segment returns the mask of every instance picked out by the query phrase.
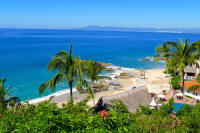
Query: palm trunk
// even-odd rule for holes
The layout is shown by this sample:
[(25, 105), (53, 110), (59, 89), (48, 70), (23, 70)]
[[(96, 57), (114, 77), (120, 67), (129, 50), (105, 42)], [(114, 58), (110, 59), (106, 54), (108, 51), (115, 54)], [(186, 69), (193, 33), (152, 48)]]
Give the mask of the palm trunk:
[(70, 100), (72, 103), (73, 99), (72, 86), (73, 82), (71, 81), (69, 82), (70, 90)]
[(91, 89), (93, 97), (93, 102), (95, 108), (95, 101), (94, 96), (93, 85), (93, 81), (91, 81), (91, 87), (92, 85)]
[[(170, 84), (171, 96), (172, 99), (173, 97), (173, 90), (171, 82), (171, 75), (169, 76), (170, 78), (169, 77), (170, 82), (169, 80)], [(169, 73), (168, 72), (168, 67), (166, 65), (166, 70), (167, 76), (167, 78)]]
[(184, 70), (182, 70), (182, 84), (183, 82), (182, 89), (182, 93), (184, 93)]
[(171, 75), (170, 77), (170, 86), (171, 94), (171, 98), (173, 98), (173, 90), (171, 80)]

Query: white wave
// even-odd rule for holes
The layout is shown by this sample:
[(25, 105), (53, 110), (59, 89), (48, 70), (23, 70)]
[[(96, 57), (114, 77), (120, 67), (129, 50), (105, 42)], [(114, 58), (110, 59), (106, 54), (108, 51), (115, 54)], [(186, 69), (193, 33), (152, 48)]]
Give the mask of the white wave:
[[(43, 101), (48, 100), (52, 97), (54, 97), (69, 93), (70, 93), (70, 92), (69, 88), (64, 90), (58, 91), (47, 96), (42, 97), (38, 98), (32, 99), (29, 101), (27, 102), (30, 104), (38, 103)], [(73, 87), (73, 91), (72, 89), (73, 93), (78, 91), (74, 88)]]

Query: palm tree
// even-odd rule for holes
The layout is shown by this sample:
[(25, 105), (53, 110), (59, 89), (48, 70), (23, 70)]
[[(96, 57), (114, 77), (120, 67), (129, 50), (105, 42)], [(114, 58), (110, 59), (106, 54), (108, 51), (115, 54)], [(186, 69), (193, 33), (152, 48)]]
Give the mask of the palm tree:
[(106, 76), (100, 76), (100, 74), (103, 70), (104, 72), (105, 67), (103, 66), (99, 63), (95, 61), (89, 60), (90, 61), (86, 61), (85, 64), (84, 71), (85, 75), (89, 78), (90, 82), (91, 82), (89, 90), (90, 89), (92, 89), (88, 91), (91, 91), (92, 99), (93, 97), (94, 107), (95, 105), (94, 95), (93, 86), (95, 82), (96, 84), (98, 80), (99, 81), (101, 79), (106, 79), (104, 78), (110, 79), (110, 77)]
[(9, 85), (5, 90), (4, 83), (7, 81), (5, 80), (7, 79), (3, 78), (1, 79), (0, 80), (0, 111), (1, 109), (0, 113), (2, 110), (3, 112), (5, 108), (6, 109), (8, 105), (13, 106), (18, 102), (20, 102), (19, 98), (17, 97), (10, 97), (9, 94)]
[[(156, 48), (155, 52), (158, 53), (154, 56), (155, 62), (156, 64), (158, 60), (165, 60), (166, 62), (166, 71), (168, 77), (169, 70), (172, 71), (172, 66), (171, 68), (172, 61), (170, 58), (169, 60), (171, 47), (166, 43), (162, 43), (164, 44), (160, 45), (157, 47)], [(170, 82), (170, 88), (172, 93), (172, 89), (171, 85), (172, 87), (171, 83), (171, 79)], [(172, 95), (173, 97), (173, 92)]]
[(163, 45), (158, 45), (160, 46), (156, 47), (156, 50), (155, 50), (157, 54), (158, 55), (155, 55), (154, 59), (155, 57), (155, 61), (157, 61), (161, 59), (163, 60), (164, 58), (165, 62), (166, 60), (167, 62), (170, 55), (169, 52), (170, 54), (170, 47), (167, 43), (163, 43)]
[(155, 50), (157, 54), (157, 55), (154, 56), (155, 62), (155, 63), (159, 60), (165, 60), (167, 62), (166, 67), (166, 71), (168, 76), (168, 68), (167, 70), (168, 66), (168, 59), (169, 61), (171, 47), (166, 43), (163, 43), (163, 45), (158, 45), (160, 46), (156, 47), (156, 50)]
[(69, 54), (64, 50), (59, 51), (52, 59), (49, 63), (48, 65), (48, 69), (50, 72), (55, 71), (58, 73), (50, 80), (46, 82), (41, 85), (40, 85), (39, 89), (39, 93), (42, 94), (43, 94), (46, 89), (49, 88), (52, 92), (56, 87), (56, 85), (64, 81), (65, 82), (67, 82), (70, 88), (70, 100), (73, 101), (72, 93), (72, 89), (74, 81), (79, 81), (82, 77), (82, 73), (80, 65), (80, 59), (79, 57), (75, 57), (74, 59), (72, 52), (72, 44), (70, 45)]
[(200, 41), (196, 41), (195, 44), (194, 44), (196, 49), (199, 50), (200, 50)]
[(186, 41), (183, 43), (181, 39), (178, 43), (176, 42), (167, 42), (168, 45), (172, 47), (172, 49), (170, 54), (171, 58), (176, 61), (176, 65), (178, 68), (179, 75), (181, 75), (181, 77), (183, 84), (182, 93), (184, 90), (184, 68), (189, 65), (191, 66), (193, 65), (197, 65), (196, 61), (198, 60), (200, 55), (199, 52), (196, 47), (197, 45), (197, 43), (195, 42), (191, 44), (189, 44), (189, 40), (187, 38)]

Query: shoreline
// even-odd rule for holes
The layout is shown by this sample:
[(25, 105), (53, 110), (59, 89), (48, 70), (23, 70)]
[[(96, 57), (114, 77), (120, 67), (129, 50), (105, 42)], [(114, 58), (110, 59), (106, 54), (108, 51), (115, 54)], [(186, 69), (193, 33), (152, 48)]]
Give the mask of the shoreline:
[[(22, 101), (22, 104), (23, 102), (28, 101), (29, 104), (36, 104), (43, 101), (49, 100), (50, 98), (53, 98), (53, 100), (52, 101), (56, 102), (56, 103), (59, 103), (64, 101), (66, 101), (66, 97), (69, 97), (69, 92), (70, 92), (69, 88), (55, 92), (58, 92), (53, 93), (46, 96), (38, 97), (38, 98), (34, 98), (35, 99), (25, 100), (25, 101)], [(120, 67), (122, 66), (112, 65), (111, 63), (110, 66), (107, 66), (107, 68), (112, 68), (113, 69), (113, 72), (111, 73), (106, 74), (107, 76), (111, 77), (112, 80), (110, 81), (117, 80), (117, 78), (115, 78), (115, 77), (120, 75), (120, 73), (123, 73), (123, 72), (132, 72), (132, 73), (137, 73), (138, 74), (142, 69), (135, 69), (135, 68)], [(73, 88), (73, 94), (76, 97), (76, 99), (79, 99), (79, 97), (81, 97), (81, 95), (85, 94), (85, 93), (81, 94), (75, 88)], [(166, 69), (162, 67), (152, 68), (151, 69), (143, 69), (143, 70), (148, 72), (148, 71), (162, 71), (163, 69)], [(125, 90), (127, 90), (129, 88), (125, 87), (126, 86), (126, 83), (124, 84), (124, 86), (122, 87), (122, 89), (119, 90), (116, 90), (112, 92), (113, 91), (109, 92), (109, 90), (108, 90), (104, 92), (105, 93), (105, 92), (109, 92), (111, 94), (111, 93), (118, 93), (118, 92), (123, 92), (124, 90), (123, 87), (125, 87), (126, 89)], [(127, 79), (127, 81), (132, 80), (132, 82), (130, 82), (131, 83), (133, 82), (133, 83), (136, 83), (136, 79), (138, 79), (138, 77), (133, 79)], [(126, 82), (126, 81), (121, 80), (122, 84), (123, 84), (123, 82)], [(97, 94), (98, 95), (98, 93), (100, 93), (100, 92), (95, 93), (95, 95)], [(54, 99), (57, 99), (57, 100), (54, 100)], [(131, 89), (130, 87), (129, 89)], [(65, 96), (65, 98), (63, 98)], [(62, 100), (63, 99), (63, 101)]]

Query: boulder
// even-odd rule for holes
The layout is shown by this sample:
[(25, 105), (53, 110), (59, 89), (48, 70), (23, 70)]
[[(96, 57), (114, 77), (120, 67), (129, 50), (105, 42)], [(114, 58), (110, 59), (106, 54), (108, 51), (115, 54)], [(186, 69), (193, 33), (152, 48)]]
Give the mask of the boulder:
[(113, 71), (113, 69), (111, 68), (106, 68), (108, 67), (104, 68), (104, 71)]
[(140, 61), (144, 62), (149, 61), (149, 59), (143, 59)]
[(122, 74), (121, 72), (119, 78), (124, 78), (126, 79), (132, 77), (134, 76), (132, 74), (123, 72)]
[(108, 90), (108, 86), (111, 85), (107, 82), (102, 80), (98, 83), (93, 84), (93, 88), (94, 92), (97, 92), (104, 91)]
[(105, 67), (112, 65), (111, 64), (103, 62), (98, 62), (99, 64)]

